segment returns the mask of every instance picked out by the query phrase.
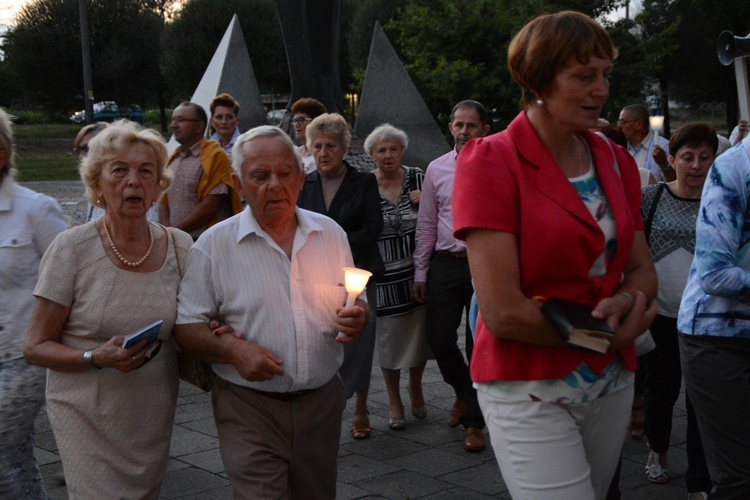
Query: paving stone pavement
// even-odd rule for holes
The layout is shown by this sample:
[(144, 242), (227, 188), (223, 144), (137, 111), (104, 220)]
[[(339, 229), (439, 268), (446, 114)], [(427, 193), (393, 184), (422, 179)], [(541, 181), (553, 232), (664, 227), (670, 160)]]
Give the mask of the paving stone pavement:
[[(446, 423), (453, 400), (452, 390), (444, 383), (434, 361), (429, 361), (423, 381), (428, 416), (420, 421), (411, 416), (410, 407), (406, 406), (407, 428), (401, 432), (388, 429), (388, 399), (380, 368), (373, 364), (369, 404), (372, 435), (368, 440), (356, 441), (350, 435), (353, 401), (349, 401), (343, 417), (338, 464), (337, 500), (370, 499), (422, 499), (453, 500), (510, 499), (487, 438), (488, 449), (480, 453), (467, 453), (462, 446), (463, 430), (449, 428)], [(170, 459), (160, 499), (231, 499), (231, 489), (221, 461), (209, 395), (185, 383), (181, 383), (171, 442)], [(687, 497), (684, 477), (687, 465), (685, 449), (686, 411), (682, 394), (675, 408), (671, 450), (669, 454), (670, 480), (664, 485), (649, 484), (642, 473), (648, 450), (646, 443), (626, 439), (622, 455), (621, 491), (623, 500), (683, 500)], [(36, 419), (36, 453), (50, 500), (68, 499), (66, 488), (58, 480), (62, 467), (52, 432), (44, 408)], [(65, 212), (76, 222), (83, 222), (86, 207), (81, 182), (30, 182), (23, 185), (57, 198)], [(407, 404), (406, 389), (407, 375), (405, 371), (402, 375), (402, 393)]]

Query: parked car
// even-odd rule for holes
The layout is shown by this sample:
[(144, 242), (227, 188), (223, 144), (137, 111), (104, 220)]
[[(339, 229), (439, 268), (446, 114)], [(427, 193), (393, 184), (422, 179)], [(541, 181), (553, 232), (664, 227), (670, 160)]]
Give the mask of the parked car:
[[(94, 122), (112, 122), (118, 119), (123, 118), (139, 123), (143, 123), (144, 118), (144, 114), (139, 105), (119, 105), (112, 100), (93, 103)], [(85, 110), (80, 110), (69, 117), (73, 123), (81, 125), (86, 123)]]

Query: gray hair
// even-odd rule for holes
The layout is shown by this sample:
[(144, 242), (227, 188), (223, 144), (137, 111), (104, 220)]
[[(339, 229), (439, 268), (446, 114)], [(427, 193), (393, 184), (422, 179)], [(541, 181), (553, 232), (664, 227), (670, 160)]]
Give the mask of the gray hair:
[(345, 153), (348, 152), (351, 139), (351, 135), (348, 124), (343, 116), (333, 113), (324, 113), (314, 119), (307, 127), (305, 131), (307, 148), (312, 151), (312, 144), (317, 137), (323, 135), (335, 137)]
[(262, 125), (249, 130), (239, 136), (232, 149), (232, 166), (235, 173), (242, 179), (242, 166), (245, 160), (245, 154), (242, 146), (253, 139), (265, 137), (270, 138), (281, 138), (294, 156), (300, 170), (302, 170), (302, 160), (291, 139), (285, 132), (276, 126)]
[(7, 151), (7, 163), (0, 168), (0, 180), (8, 174), (15, 176), (15, 152), (14, 139), (12, 125), (12, 116), (0, 107), (0, 149)]
[(407, 149), (409, 141), (407, 135), (404, 131), (393, 126), (388, 123), (384, 123), (374, 129), (367, 137), (364, 142), (364, 149), (371, 157), (377, 144), (383, 141), (394, 139), (399, 142), (403, 150)]
[(158, 132), (145, 128), (129, 120), (120, 119), (105, 128), (90, 141), (88, 155), (79, 163), (79, 171), (85, 187), (85, 196), (92, 204), (106, 209), (106, 201), (97, 199), (95, 188), (96, 183), (100, 177), (105, 164), (114, 160), (124, 153), (134, 144), (143, 143), (150, 147), (155, 153), (158, 180), (153, 202), (158, 202), (161, 197), (171, 185), (173, 174), (167, 167), (167, 160), (168, 154), (165, 140)]

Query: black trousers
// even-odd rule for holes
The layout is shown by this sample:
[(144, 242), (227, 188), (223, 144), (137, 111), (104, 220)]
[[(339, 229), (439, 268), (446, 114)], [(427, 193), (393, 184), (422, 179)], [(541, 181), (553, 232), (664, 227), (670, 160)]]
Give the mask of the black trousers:
[[(665, 453), (669, 447), (673, 418), (673, 409), (680, 392), (682, 376), (677, 325), (677, 319), (664, 316), (658, 314), (649, 328), (656, 344), (655, 349), (640, 357), (645, 375), (644, 411), (645, 429), (651, 450), (657, 453)], [(689, 395), (686, 394), (687, 418), (686, 443), (688, 466), (685, 480), (688, 492), (711, 491), (711, 482), (706, 463), (695, 413)]]
[[(468, 313), (473, 290), (469, 268), (468, 259), (435, 253), (431, 260), (428, 278), (427, 325), (427, 340), (443, 377), (444, 381), (453, 387), (457, 397), (466, 401), (467, 409), (461, 420), (461, 425), (466, 428), (470, 427), (484, 429), (485, 423), (477, 399), (476, 391), (472, 384), (467, 363), (458, 345), (458, 331), (464, 312)], [(470, 363), (473, 347), (473, 339), (467, 322), (464, 334), (466, 339), (466, 354)]]
[(679, 343), (682, 360), (682, 371), (687, 393), (691, 400), (699, 426), (701, 438), (713, 486), (710, 496), (712, 500), (737, 500), (750, 498), (750, 396), (750, 338), (706, 337), (679, 334)]

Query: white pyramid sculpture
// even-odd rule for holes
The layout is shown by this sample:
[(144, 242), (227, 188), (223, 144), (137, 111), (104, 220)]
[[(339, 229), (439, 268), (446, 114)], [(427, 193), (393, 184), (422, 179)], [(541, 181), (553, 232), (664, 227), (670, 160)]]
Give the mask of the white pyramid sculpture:
[[(206, 113), (210, 113), (209, 107), (212, 99), (217, 95), (225, 92), (230, 94), (240, 103), (240, 120), (239, 127), (242, 132), (259, 125), (268, 124), (259, 89), (237, 15), (235, 13), (202, 78), (190, 100), (204, 108)], [(176, 149), (179, 145), (172, 135), (168, 144), (170, 153)]]

